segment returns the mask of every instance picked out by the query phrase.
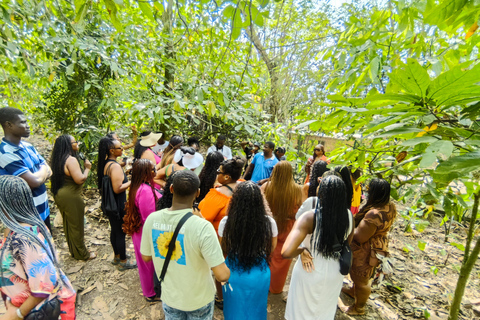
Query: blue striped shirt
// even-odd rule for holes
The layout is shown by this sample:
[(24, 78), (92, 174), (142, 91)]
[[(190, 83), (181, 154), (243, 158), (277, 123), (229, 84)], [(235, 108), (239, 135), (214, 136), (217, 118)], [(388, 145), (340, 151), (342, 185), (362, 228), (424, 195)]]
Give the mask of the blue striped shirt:
[[(22, 140), (18, 146), (6, 141), (4, 137), (0, 145), (0, 175), (9, 175), (20, 176), (28, 171), (34, 173), (40, 171), (41, 165), (45, 163), (45, 159), (41, 156), (31, 144), (23, 141)], [(36, 188), (32, 189), (34, 203), (42, 219), (45, 220), (50, 214), (48, 203), (48, 198), (45, 184), (43, 184)]]

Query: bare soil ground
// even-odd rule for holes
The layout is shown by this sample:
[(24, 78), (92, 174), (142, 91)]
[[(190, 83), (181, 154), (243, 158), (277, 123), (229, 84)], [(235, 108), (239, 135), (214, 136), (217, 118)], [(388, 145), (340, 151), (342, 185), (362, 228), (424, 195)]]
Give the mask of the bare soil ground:
[[(441, 217), (436, 217), (429, 227), (422, 233), (417, 232), (409, 233), (404, 232), (405, 221), (402, 217), (398, 217), (390, 234), (390, 247), (391, 259), (395, 268), (394, 273), (373, 289), (367, 307), (368, 315), (355, 317), (346, 316), (338, 309), (336, 320), (359, 319), (426, 319), (446, 319), (458, 276), (458, 271), (463, 254), (460, 250), (444, 242), (445, 230), (439, 226)], [(143, 320), (164, 318), (161, 303), (151, 304), (146, 302), (142, 294), (137, 270), (119, 271), (109, 262), (114, 258), (109, 239), (109, 223), (100, 211), (100, 200), (97, 190), (91, 189), (84, 192), (86, 207), (86, 217), (85, 240), (88, 248), (97, 252), (97, 258), (89, 262), (77, 261), (70, 257), (63, 233), (63, 228), (55, 226), (53, 233), (63, 269), (77, 290), (77, 320), (98, 319), (134, 319)], [(472, 273), (464, 296), (460, 319), (480, 319), (480, 268), (478, 262)], [(282, 295), (270, 295), (268, 305), (268, 319), (284, 319), (285, 302)], [(47, 157), (51, 150), (51, 146), (39, 137), (33, 137), (32, 141), (40, 152)], [(466, 227), (461, 225), (455, 225), (452, 231), (457, 243), (465, 243)], [(133, 245), (129, 237), (127, 243), (128, 253), (134, 258)], [(52, 220), (59, 213), (51, 197)], [(222, 311), (216, 308), (214, 319), (223, 319)], [(426, 243), (424, 250), (420, 250), (417, 246), (419, 239)], [(352, 299), (342, 294), (341, 298), (347, 304), (352, 304)], [(284, 290), (288, 292), (290, 273)], [(438, 269), (436, 276), (432, 270)], [(350, 283), (347, 277), (345, 283)]]

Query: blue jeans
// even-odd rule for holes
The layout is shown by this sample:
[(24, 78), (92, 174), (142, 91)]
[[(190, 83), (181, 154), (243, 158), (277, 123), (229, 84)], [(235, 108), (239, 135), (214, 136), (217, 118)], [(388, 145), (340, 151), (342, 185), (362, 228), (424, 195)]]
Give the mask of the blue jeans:
[(190, 311), (183, 311), (176, 309), (170, 307), (163, 302), (163, 308), (165, 316), (165, 320), (210, 320), (213, 318), (214, 310), (214, 300), (212, 302), (196, 310)]

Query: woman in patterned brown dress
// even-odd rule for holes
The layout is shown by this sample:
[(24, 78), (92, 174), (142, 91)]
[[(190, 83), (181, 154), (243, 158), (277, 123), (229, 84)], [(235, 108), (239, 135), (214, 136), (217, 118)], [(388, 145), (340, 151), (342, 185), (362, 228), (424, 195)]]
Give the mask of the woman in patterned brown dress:
[(350, 273), (351, 278), (354, 284), (352, 288), (343, 291), (355, 298), (355, 304), (347, 308), (345, 312), (351, 315), (361, 315), (365, 313), (365, 306), (371, 292), (370, 278), (373, 276), (375, 269), (380, 263), (376, 255), (379, 254), (385, 256), (388, 254), (388, 240), (387, 235), (393, 223), (397, 213), (395, 206), (390, 200), (390, 184), (386, 181), (382, 179), (373, 179), (368, 186), (368, 194), (366, 203), (355, 216), (356, 227), (351, 247), (353, 254), (353, 261)]

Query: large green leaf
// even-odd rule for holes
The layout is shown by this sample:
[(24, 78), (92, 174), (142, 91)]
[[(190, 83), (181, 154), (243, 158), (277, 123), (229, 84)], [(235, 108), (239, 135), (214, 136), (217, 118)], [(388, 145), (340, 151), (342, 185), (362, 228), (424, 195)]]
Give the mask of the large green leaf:
[(137, 1), (138, 5), (141, 10), (146, 17), (153, 21), (155, 21), (155, 19), (154, 15), (152, 11), (152, 7), (149, 2), (143, 1)]
[(391, 75), (391, 79), (396, 82), (404, 89), (406, 93), (414, 94), (421, 97), (425, 97), (427, 88), (430, 84), (430, 78), (426, 70), (418, 63), (416, 59), (412, 59), (408, 59), (406, 64), (400, 63), (401, 67), (395, 70)]
[(476, 150), (463, 155), (454, 157), (450, 159), (439, 164), (436, 168), (432, 174), (434, 178), (445, 181), (450, 181), (454, 179), (465, 175), (471, 172), (479, 169), (480, 150)]
[(444, 24), (448, 22), (448, 20), (457, 15), (461, 13), (461, 10), (472, 0), (442, 0), (438, 5), (430, 7), (424, 14), (425, 17), (424, 21), (429, 24), (434, 25)]
[(454, 96), (461, 90), (465, 90), (465, 88), (470, 87), (475, 88), (480, 80), (479, 76), (480, 72), (480, 64), (475, 65), (474, 67), (468, 70), (464, 71), (464, 68), (468, 67), (472, 62), (466, 62), (440, 75), (431, 83), (427, 90), (427, 95), (429, 99), (445, 99), (445, 95)]

